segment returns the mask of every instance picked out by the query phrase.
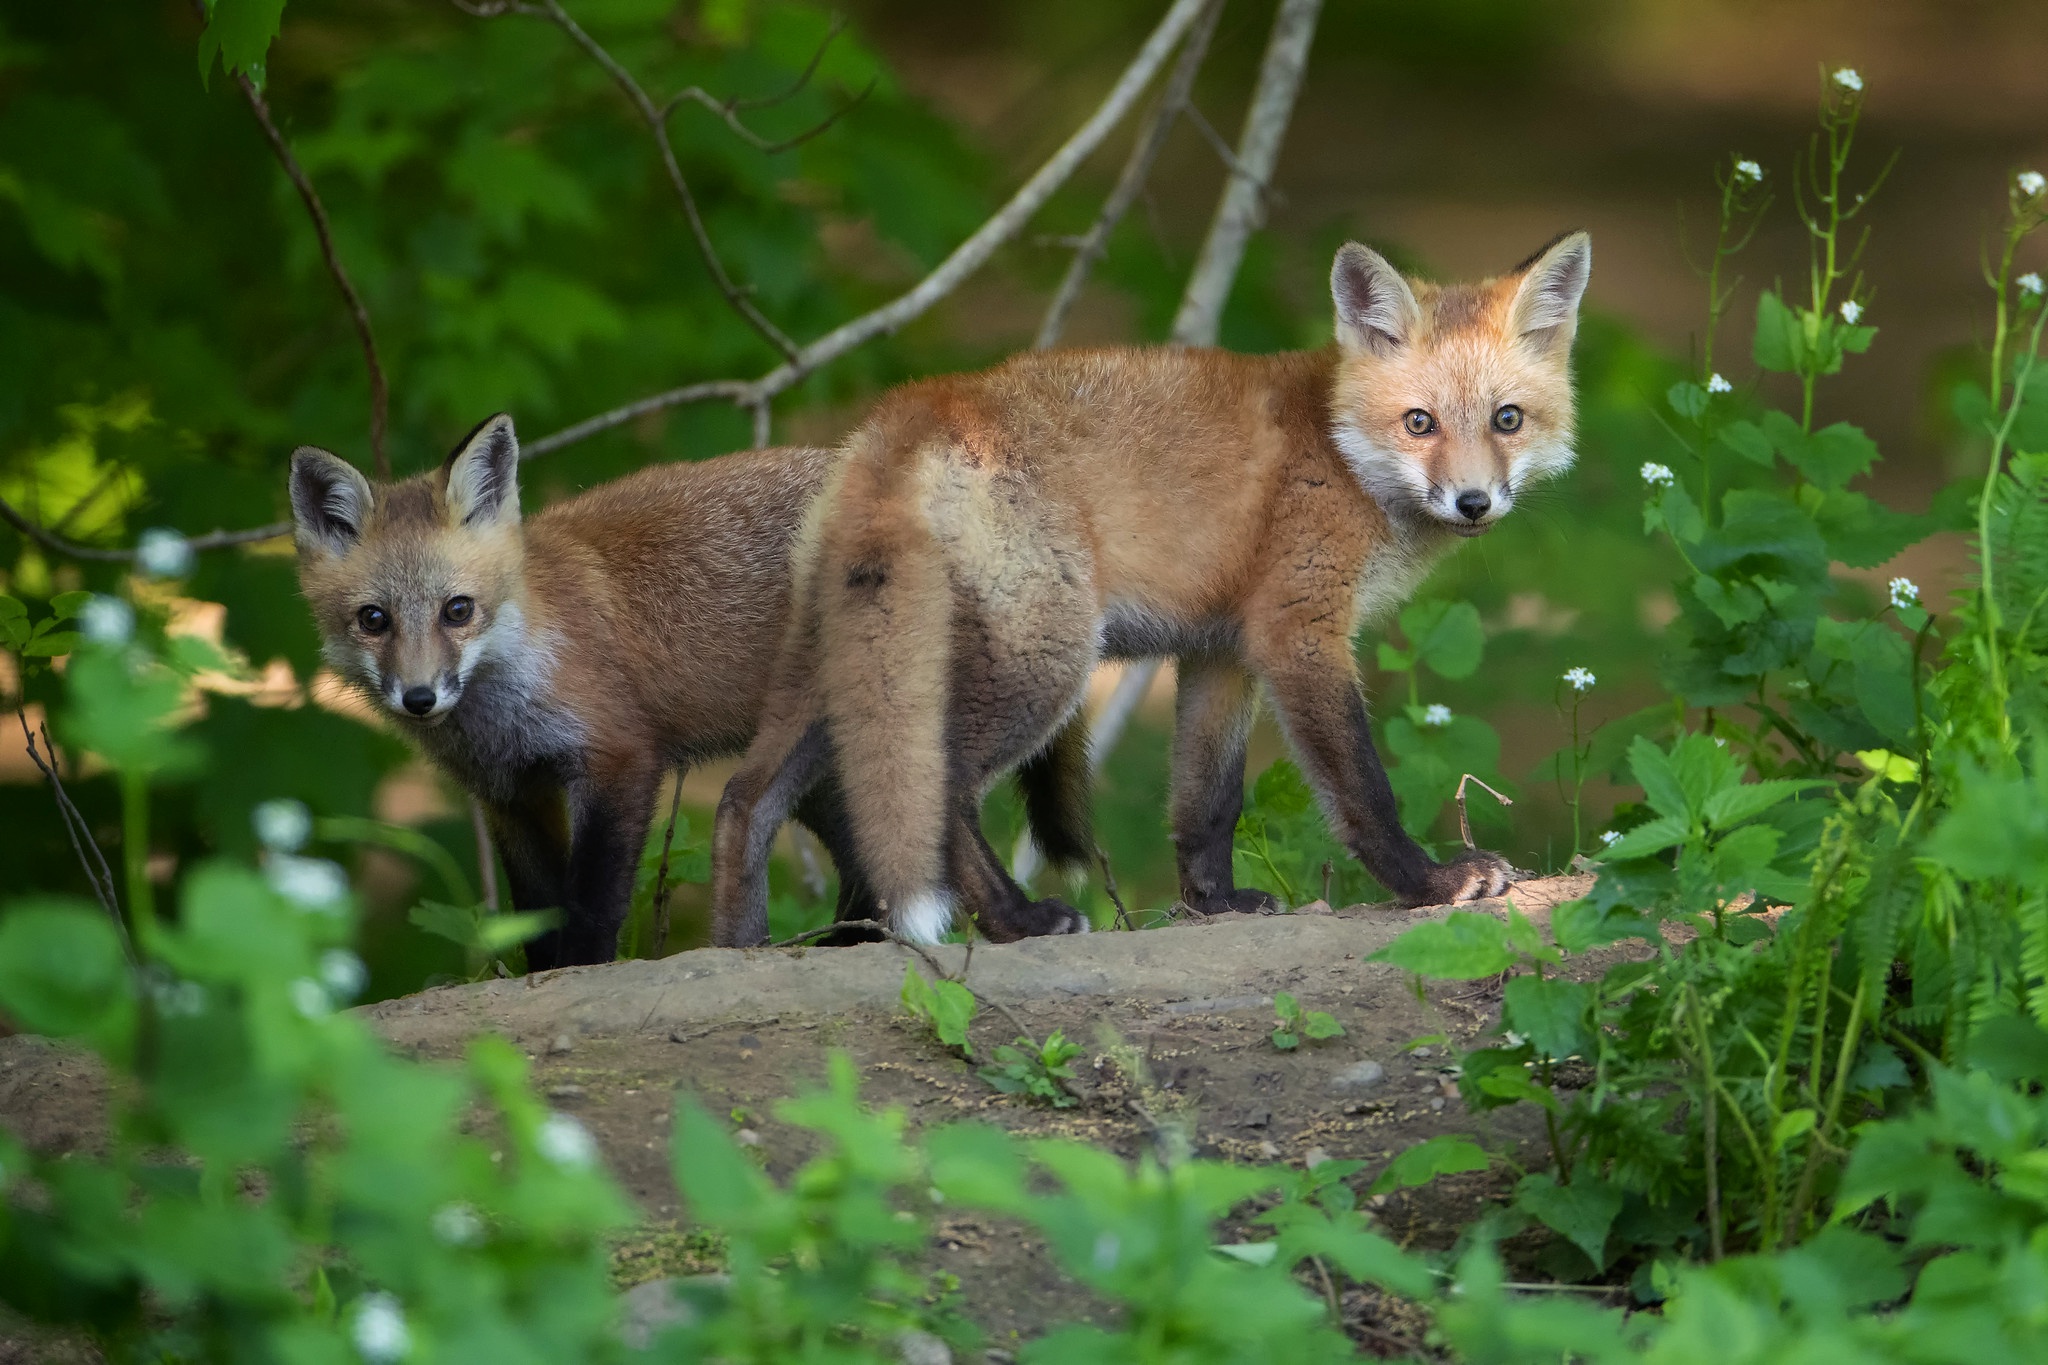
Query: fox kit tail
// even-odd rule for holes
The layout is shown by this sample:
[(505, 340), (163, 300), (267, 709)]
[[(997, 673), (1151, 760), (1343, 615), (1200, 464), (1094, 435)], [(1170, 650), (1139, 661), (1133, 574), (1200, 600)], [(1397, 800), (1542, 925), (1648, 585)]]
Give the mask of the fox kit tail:
[(947, 564), (917, 503), (913, 478), (864, 460), (852, 463), (826, 532), (819, 578), (823, 703), (838, 757), (856, 844), (873, 892), (896, 931), (912, 941), (937, 942), (951, 924), (955, 905), (946, 885), (944, 835), (951, 786), (945, 736), (951, 654), (952, 596)]
[(1089, 727), (1085, 713), (1077, 711), (1054, 735), (1046, 747), (1019, 767), (1016, 779), (1031, 836), (1047, 863), (1068, 876), (1086, 871), (1094, 855), (1095, 843), (1092, 825), (1092, 766), (1089, 755)]

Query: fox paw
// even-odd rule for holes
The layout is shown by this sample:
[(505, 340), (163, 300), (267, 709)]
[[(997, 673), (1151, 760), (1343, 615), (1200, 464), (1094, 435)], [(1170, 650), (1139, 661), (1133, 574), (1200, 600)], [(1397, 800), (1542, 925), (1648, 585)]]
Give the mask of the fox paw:
[(1469, 849), (1432, 870), (1421, 897), (1410, 898), (1409, 904), (1416, 906), (1451, 904), (1500, 896), (1513, 883), (1527, 875), (1496, 854), (1482, 849)]
[(1088, 917), (1056, 897), (1033, 901), (1022, 901), (1006, 908), (1000, 916), (983, 914), (980, 926), (985, 937), (994, 943), (1012, 942), (1031, 937), (1090, 933), (1092, 927)]

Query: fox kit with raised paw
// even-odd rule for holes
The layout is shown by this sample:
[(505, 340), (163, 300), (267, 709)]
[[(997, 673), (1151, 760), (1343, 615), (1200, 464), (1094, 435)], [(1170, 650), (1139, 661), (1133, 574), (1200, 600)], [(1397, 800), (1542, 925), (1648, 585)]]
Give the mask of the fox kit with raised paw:
[[(526, 948), (533, 969), (612, 960), (663, 772), (741, 750), (752, 737), (789, 617), (791, 548), (805, 511), (838, 459), (829, 450), (775, 449), (650, 467), (522, 518), (517, 484), (518, 444), (509, 416), (486, 420), (434, 472), (374, 485), (340, 457), (306, 446), (293, 453), (290, 482), (301, 586), (319, 624), (325, 661), (484, 806), (516, 908), (560, 910), (562, 923)], [(841, 868), (840, 919), (873, 917), (828, 764), (794, 808)], [(1062, 816), (1085, 828), (1085, 808)]]
[[(738, 827), (776, 816), (770, 794), (806, 735), (837, 755), (862, 874), (905, 937), (942, 932), (976, 865), (948, 834), (996, 775), (1039, 751), (1074, 715), (1098, 660), (1170, 655), (1179, 662), (1171, 819), (1184, 901), (1200, 910), (1248, 908), (1266, 898), (1234, 888), (1230, 857), (1256, 689), (1262, 683), (1335, 832), (1378, 879), (1409, 905), (1498, 895), (1516, 874), (1503, 858), (1475, 849), (1438, 864), (1404, 830), (1370, 731), (1351, 641), (1360, 628), (1404, 602), (1446, 549), (1499, 523), (1532, 481), (1566, 470), (1573, 458), (1574, 401), (1568, 360), (1592, 258), (1589, 237), (1574, 232), (1499, 279), (1445, 286), (1408, 281), (1371, 249), (1347, 244), (1334, 260), (1335, 343), (1318, 351), (1253, 357), (1212, 350), (1142, 349), (1029, 352), (981, 374), (912, 383), (887, 394), (853, 435), (800, 553), (797, 650), (785, 653), (763, 727), (720, 809)], [(747, 942), (760, 928), (737, 911), (757, 867), (720, 867), (714, 883), (714, 934), (721, 942)], [(1030, 902), (1006, 880), (976, 893), (1011, 905), (1010, 922), (1044, 932), (1069, 927), (1065, 906)]]

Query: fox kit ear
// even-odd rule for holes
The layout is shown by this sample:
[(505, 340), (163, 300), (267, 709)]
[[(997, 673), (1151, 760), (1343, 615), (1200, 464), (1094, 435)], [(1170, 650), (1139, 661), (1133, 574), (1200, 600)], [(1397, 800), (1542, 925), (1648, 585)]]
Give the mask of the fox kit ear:
[(1407, 343), (1420, 319), (1420, 308), (1406, 280), (1380, 254), (1358, 243), (1348, 243), (1338, 251), (1332, 271), (1331, 288), (1335, 306), (1336, 340), (1346, 353), (1369, 351), (1384, 354)]
[(304, 445), (294, 451), (290, 466), (289, 491), (295, 526), (295, 539), (301, 550), (319, 549), (342, 555), (359, 539), (374, 502), (370, 484), (352, 465), (330, 452)]
[(520, 455), (511, 417), (499, 413), (483, 422), (451, 453), (446, 466), (446, 500), (452, 520), (458, 525), (517, 524), (520, 514), (516, 475)]
[(1510, 312), (1514, 334), (1527, 337), (1547, 349), (1561, 344), (1568, 347), (1575, 333), (1579, 305), (1590, 277), (1591, 245), (1589, 234), (1580, 230), (1561, 237), (1523, 265)]

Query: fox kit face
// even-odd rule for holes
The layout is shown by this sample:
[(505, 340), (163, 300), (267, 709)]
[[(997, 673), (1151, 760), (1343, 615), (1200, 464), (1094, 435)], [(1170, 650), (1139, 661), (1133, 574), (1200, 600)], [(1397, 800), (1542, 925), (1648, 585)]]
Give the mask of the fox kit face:
[(438, 725), (458, 702), (478, 666), (522, 637), (522, 547), (516, 477), (518, 449), (510, 417), (499, 415), (482, 424), (435, 473), (374, 487), (348, 463), (325, 451), (303, 446), (293, 454), (290, 482), (302, 590), (314, 609), (328, 663), (344, 678), (405, 723)]
[(1509, 511), (1528, 482), (1567, 469), (1573, 458), (1574, 407), (1568, 360), (1580, 301), (1590, 274), (1590, 238), (1582, 232), (1564, 236), (1507, 276), (1473, 285), (1412, 285), (1378, 254), (1354, 242), (1339, 250), (1331, 276), (1340, 359), (1332, 403), (1333, 436), (1361, 484), (1389, 513), (1427, 520), (1467, 537), (1482, 534)]

